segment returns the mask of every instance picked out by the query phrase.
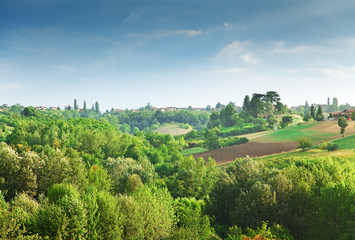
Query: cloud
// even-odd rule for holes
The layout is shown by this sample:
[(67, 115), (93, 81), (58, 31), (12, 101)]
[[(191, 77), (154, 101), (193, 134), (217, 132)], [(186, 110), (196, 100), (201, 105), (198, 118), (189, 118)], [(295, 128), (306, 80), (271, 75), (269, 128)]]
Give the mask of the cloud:
[(233, 56), (238, 55), (243, 51), (246, 46), (250, 45), (250, 41), (246, 42), (234, 41), (233, 43), (229, 44), (223, 48), (219, 55), (220, 56)]
[(249, 63), (255, 64), (259, 62), (258, 60), (253, 57), (251, 53), (248, 53), (244, 55), (243, 54), (242, 58), (244, 62)]
[(201, 30), (176, 30), (172, 31), (158, 31), (151, 33), (129, 33), (127, 36), (131, 38), (139, 38), (151, 40), (154, 39), (158, 39), (176, 36), (180, 35), (192, 37), (199, 35), (203, 33)]
[(316, 48), (315, 46), (305, 45), (300, 45), (292, 47), (284, 47), (284, 42), (281, 41), (276, 43), (274, 49), (271, 50), (271, 53), (274, 54), (295, 54), (304, 53), (313, 50), (317, 49)]

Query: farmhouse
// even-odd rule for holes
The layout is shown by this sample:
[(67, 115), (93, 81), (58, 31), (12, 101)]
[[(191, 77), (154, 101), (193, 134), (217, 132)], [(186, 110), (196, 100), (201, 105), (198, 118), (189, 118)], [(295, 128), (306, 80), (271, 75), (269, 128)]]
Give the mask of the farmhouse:
[(350, 118), (352, 113), (355, 111), (355, 109), (345, 109), (344, 111), (340, 112), (341, 111), (333, 112), (332, 114), (333, 118), (338, 118), (342, 116), (348, 118)]

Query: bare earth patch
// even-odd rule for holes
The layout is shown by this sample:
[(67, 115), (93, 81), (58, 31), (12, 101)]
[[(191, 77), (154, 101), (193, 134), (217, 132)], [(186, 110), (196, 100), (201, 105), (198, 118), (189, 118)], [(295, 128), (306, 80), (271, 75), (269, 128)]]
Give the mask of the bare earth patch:
[(298, 144), (295, 142), (289, 142), (267, 143), (249, 142), (247, 143), (233, 146), (215, 150), (205, 152), (196, 154), (193, 156), (197, 158), (201, 157), (207, 160), (209, 156), (210, 157), (216, 160), (217, 164), (221, 164), (233, 161), (237, 158), (249, 156), (250, 157), (258, 157), (275, 154), (295, 150)]

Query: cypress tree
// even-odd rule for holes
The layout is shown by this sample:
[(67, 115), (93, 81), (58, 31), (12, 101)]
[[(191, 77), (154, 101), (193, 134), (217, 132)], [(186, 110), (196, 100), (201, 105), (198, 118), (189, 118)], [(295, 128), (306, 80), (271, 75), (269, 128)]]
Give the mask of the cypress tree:
[(324, 118), (321, 106), (319, 104), (316, 115), (316, 120), (318, 121), (322, 121)]
[(95, 109), (96, 113), (100, 113), (99, 104), (97, 100), (95, 103)]
[(78, 100), (74, 99), (74, 109), (76, 110), (80, 109), (78, 107), (77, 101)]
[(313, 103), (311, 106), (311, 115), (314, 120), (315, 118), (315, 109)]
[(83, 110), (86, 111), (87, 111), (87, 105), (85, 100), (84, 99), (84, 103)]

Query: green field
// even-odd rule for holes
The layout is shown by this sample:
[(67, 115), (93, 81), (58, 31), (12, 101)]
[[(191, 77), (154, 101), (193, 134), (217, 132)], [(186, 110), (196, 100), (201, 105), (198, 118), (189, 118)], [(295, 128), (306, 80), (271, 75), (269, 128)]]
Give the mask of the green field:
[(202, 152), (208, 151), (208, 149), (207, 148), (197, 147), (193, 147), (195, 148), (191, 148), (182, 150), (182, 155), (185, 156), (186, 156)]
[(355, 149), (355, 135), (354, 135), (347, 137), (338, 139), (331, 142), (338, 144), (339, 145), (339, 149)]
[(330, 132), (322, 132), (315, 128), (318, 125), (322, 123), (312, 123), (310, 124), (293, 126), (289, 128), (285, 129), (281, 129), (276, 131), (270, 131), (269, 133), (264, 135), (254, 139), (256, 140), (254, 141), (267, 142), (297, 142), (297, 139), (301, 137), (307, 137), (311, 139), (314, 144), (317, 143), (324, 141), (328, 141), (338, 135), (340, 135)]

